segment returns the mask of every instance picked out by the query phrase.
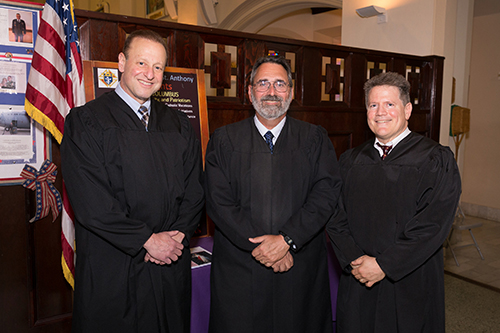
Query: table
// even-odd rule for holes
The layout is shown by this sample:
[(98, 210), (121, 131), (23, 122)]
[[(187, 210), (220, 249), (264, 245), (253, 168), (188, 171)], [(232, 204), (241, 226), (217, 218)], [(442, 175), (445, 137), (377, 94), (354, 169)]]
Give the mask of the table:
[[(191, 315), (191, 333), (204, 333), (208, 332), (210, 301), (210, 265), (199, 267), (192, 269), (192, 292)], [(340, 279), (341, 269), (330, 243), (327, 237), (328, 263), (328, 267), (330, 282), (330, 288), (333, 320), (335, 323), (336, 317), (336, 305), (338, 284)], [(197, 238), (191, 240), (191, 247), (200, 246), (211, 252), (213, 248), (213, 237), (203, 237)]]

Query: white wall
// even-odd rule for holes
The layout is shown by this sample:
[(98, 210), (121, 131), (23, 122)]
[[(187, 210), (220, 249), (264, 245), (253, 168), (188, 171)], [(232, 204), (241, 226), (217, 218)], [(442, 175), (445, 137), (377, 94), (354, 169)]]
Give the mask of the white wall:
[(457, 16), (457, 0), (435, 0), (435, 13), (434, 17), (435, 21), (432, 37), (432, 49), (430, 54), (437, 55), (441, 55), (445, 57), (444, 63), (443, 82), (441, 116), (440, 137), (439, 142), (444, 145), (450, 145), (449, 129), (450, 129), (453, 82), (454, 73), (455, 51), (455, 47), (456, 39), (462, 37), (456, 36)]
[[(457, 37), (455, 41), (455, 52), (453, 74), (455, 81), (455, 98), (453, 104), (464, 107), (468, 107), (469, 84), (470, 66), (471, 55), (472, 33), (474, 6), (474, 0), (458, 0), (456, 25)], [(463, 177), (464, 159), (466, 146), (468, 141), (466, 136), (460, 144), (458, 155), (458, 164), (461, 171)], [(450, 136), (450, 146), (456, 155), (455, 142)]]
[[(449, 145), (449, 128), (455, 51), (456, 29), (457, 0), (379, 0), (375, 2), (371, 0), (352, 0), (343, 2), (342, 45), (400, 53), (424, 56), (431, 55), (445, 56), (443, 80), (443, 90), (441, 112), (440, 141), (443, 145)], [(387, 9), (388, 23), (377, 23), (377, 17), (363, 18), (356, 13), (356, 9), (365, 7), (374, 4)]]
[[(498, 35), (500, 28), (500, 1), (489, 1), (492, 6), (480, 8), (476, 7), (478, 13), (474, 16), (470, 77), (470, 86), (468, 106), (471, 110), (470, 132), (466, 140), (467, 143), (465, 153), (462, 202), (482, 207), (488, 207), (490, 211), (478, 214), (491, 219), (500, 220), (500, 150), (499, 146), (500, 138), (500, 43)], [(496, 210), (493, 215), (491, 209)], [(488, 1), (480, 1), (487, 4)]]
[[(351, 0), (343, 2), (342, 42), (344, 46), (349, 46), (393, 52), (419, 55), (424, 56), (432, 54), (432, 39), (434, 24), (434, 14), (435, 16), (434, 4), (435, 0)], [(356, 9), (365, 7), (371, 5), (387, 8), (388, 22), (379, 24), (377, 22), (377, 17), (363, 18), (356, 13)]]

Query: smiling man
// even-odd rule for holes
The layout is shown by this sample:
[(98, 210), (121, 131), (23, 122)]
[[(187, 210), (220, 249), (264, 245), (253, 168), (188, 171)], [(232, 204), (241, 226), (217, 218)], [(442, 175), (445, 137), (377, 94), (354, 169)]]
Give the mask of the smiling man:
[(256, 112), (254, 117), (217, 129), (212, 136), (207, 149), (205, 170), (206, 174), (207, 211), (215, 224), (211, 286), (210, 332), (227, 332), (250, 333), (272, 332), (276, 333), (333, 332), (324, 227), (334, 210), (340, 190), (340, 180), (334, 148), (324, 129), (289, 117), (287, 111), (293, 98), (292, 77), (289, 65), (284, 58), (270, 56), (258, 59), (253, 68), (247, 92)]
[(408, 121), (411, 115), (410, 84), (403, 76), (390, 72), (377, 75), (364, 84), (368, 125), (376, 137), (343, 154), (340, 159), (340, 168), (343, 181), (343, 187), (338, 209), (328, 225), (327, 229), (343, 271), (339, 287), (337, 305), (337, 332), (369, 333), (424, 332), (444, 332), (444, 303), (443, 258), (442, 245), (451, 227), (461, 191), (459, 172), (452, 153), (449, 149), (408, 129)]
[(200, 145), (186, 115), (150, 98), (161, 86), (167, 57), (166, 44), (161, 36), (149, 30), (137, 30), (129, 35), (118, 58), (118, 69), (122, 73), (119, 85), (115, 91), (107, 93), (81, 107), (72, 109), (66, 119), (64, 135), (61, 147), (62, 170), (69, 198), (76, 217), (75, 225), (77, 254), (72, 332), (117, 332), (121, 333), (164, 332), (190, 332), (191, 273), (190, 268), (189, 240), (199, 222), (204, 202), (204, 195), (201, 180), (202, 169)]

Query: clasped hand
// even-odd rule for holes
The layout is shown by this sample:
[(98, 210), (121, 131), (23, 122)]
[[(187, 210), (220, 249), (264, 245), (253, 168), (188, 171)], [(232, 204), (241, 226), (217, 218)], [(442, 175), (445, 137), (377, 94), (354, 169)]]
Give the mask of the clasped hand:
[(284, 240), (283, 236), (279, 235), (264, 235), (253, 238), (249, 238), (249, 241), (255, 244), (260, 244), (252, 252), (252, 256), (258, 261), (267, 267), (271, 267), (274, 272), (286, 272), (294, 265), (293, 257), (289, 251), (289, 245)]
[(176, 231), (167, 231), (153, 234), (144, 245), (144, 247), (147, 251), (144, 260), (145, 262), (149, 261), (161, 265), (170, 264), (178, 259), (182, 254), (184, 246), (182, 242), (185, 236), (182, 232)]
[(377, 263), (376, 258), (364, 255), (350, 263), (352, 268), (351, 274), (359, 281), (364, 284), (368, 287), (372, 287), (376, 283), (380, 281), (385, 278), (385, 274)]

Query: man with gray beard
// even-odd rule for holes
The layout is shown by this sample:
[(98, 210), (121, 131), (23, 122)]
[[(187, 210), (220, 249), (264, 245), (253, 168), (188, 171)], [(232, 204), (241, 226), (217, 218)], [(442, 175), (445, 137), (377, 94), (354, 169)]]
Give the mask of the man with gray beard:
[(287, 332), (333, 332), (324, 226), (336, 207), (340, 189), (340, 179), (334, 147), (323, 128), (286, 116), (293, 97), (291, 69), (283, 57), (268, 56), (258, 59), (253, 68), (248, 89), (249, 97), (256, 111), (255, 116), (217, 129), (211, 137), (206, 154), (206, 190), (207, 212), (215, 224), (211, 286), (210, 332)]

